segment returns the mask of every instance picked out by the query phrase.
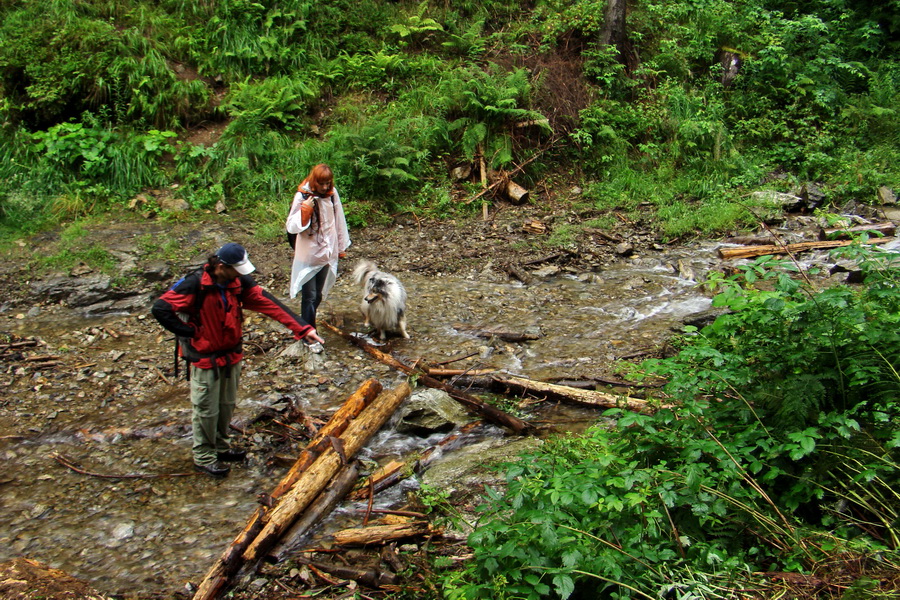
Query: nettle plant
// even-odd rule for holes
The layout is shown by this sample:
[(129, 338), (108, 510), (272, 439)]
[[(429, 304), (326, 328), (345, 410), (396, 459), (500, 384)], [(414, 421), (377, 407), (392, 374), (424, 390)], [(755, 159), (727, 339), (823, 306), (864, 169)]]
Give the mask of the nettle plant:
[(606, 415), (618, 419), (615, 427), (598, 426), (581, 436), (560, 437), (529, 457), (506, 467), (507, 492), (489, 494), (482, 523), (469, 538), (475, 557), (465, 571), (447, 577), (449, 598), (722, 598), (734, 589), (755, 586), (752, 574), (767, 571), (815, 572), (835, 557), (874, 558), (884, 568), (898, 569), (898, 447), (900, 443), (899, 394), (900, 255), (859, 246), (845, 251), (859, 263), (866, 281), (860, 286), (839, 285), (818, 291), (792, 264), (764, 257), (742, 268), (738, 275), (713, 277), (709, 283), (719, 291), (713, 303), (730, 311), (702, 330), (690, 329), (676, 357), (645, 362), (644, 372), (668, 378), (665, 402), (652, 414), (635, 414), (613, 408)]

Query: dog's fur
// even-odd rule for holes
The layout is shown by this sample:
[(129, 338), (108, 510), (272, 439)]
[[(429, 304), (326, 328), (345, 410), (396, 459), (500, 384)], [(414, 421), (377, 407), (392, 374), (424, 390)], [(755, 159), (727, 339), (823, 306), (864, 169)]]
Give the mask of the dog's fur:
[(406, 328), (406, 307), (407, 293), (401, 282), (394, 276), (379, 270), (373, 262), (366, 260), (360, 260), (354, 268), (353, 275), (356, 283), (362, 286), (363, 296), (360, 309), (365, 319), (365, 327), (371, 326), (376, 330), (380, 339), (385, 340), (387, 332), (397, 331), (404, 338), (409, 338)]

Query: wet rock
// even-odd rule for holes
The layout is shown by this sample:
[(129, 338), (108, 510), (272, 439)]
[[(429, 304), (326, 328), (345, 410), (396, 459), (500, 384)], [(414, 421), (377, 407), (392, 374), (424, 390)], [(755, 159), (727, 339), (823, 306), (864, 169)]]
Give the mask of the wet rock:
[(879, 202), (883, 205), (893, 205), (897, 204), (897, 200), (895, 192), (890, 188), (886, 186), (881, 186), (878, 190), (878, 196)]
[(134, 535), (134, 524), (130, 522), (126, 522), (118, 524), (113, 530), (112, 535), (116, 540), (124, 540), (130, 538)]
[(451, 170), (451, 177), (454, 181), (458, 181), (467, 180), (471, 175), (472, 170), (470, 165), (465, 165), (459, 166)]
[(158, 282), (159, 281), (167, 281), (172, 278), (172, 272), (169, 266), (164, 262), (159, 261), (148, 264), (144, 267), (140, 273), (140, 277), (148, 281)]
[(537, 269), (532, 272), (535, 276), (542, 277), (550, 277), (556, 275), (560, 272), (560, 268), (556, 265), (546, 265)]
[(770, 191), (760, 191), (751, 193), (751, 197), (755, 205), (763, 209), (794, 210), (800, 207), (803, 202), (802, 198), (796, 195), (778, 192), (769, 190)]
[(626, 242), (615, 245), (615, 253), (619, 256), (626, 257), (630, 256), (634, 253), (635, 249), (632, 243)]
[[(715, 321), (718, 317), (729, 312), (727, 309), (716, 308), (703, 311), (686, 316), (682, 321), (683, 326), (693, 326), (701, 329)], [(677, 330), (679, 328), (672, 328)]]
[(482, 485), (491, 485), (502, 481), (502, 475), (491, 470), (494, 464), (515, 460), (522, 453), (540, 446), (543, 442), (537, 438), (523, 438), (507, 443), (501, 438), (493, 438), (468, 445), (449, 453), (439, 462), (430, 467), (422, 476), (423, 483), (438, 489), (448, 490), (451, 494), (459, 492), (473, 493), (482, 489)]
[[(36, 282), (31, 284), (32, 293), (39, 298), (54, 301), (68, 300), (74, 296), (74, 304), (71, 300), (67, 303), (73, 306), (85, 306), (106, 298), (110, 288), (110, 277), (102, 275), (88, 277), (76, 278), (65, 276), (59, 276)], [(78, 305), (77, 302), (85, 302)]]
[(455, 427), (469, 422), (471, 419), (458, 403), (453, 400), (447, 393), (438, 389), (429, 388), (415, 391), (400, 411), (401, 419), (397, 427), (397, 432), (425, 437), (434, 433), (449, 432)]
[(190, 207), (189, 205), (184, 199), (176, 198), (167, 198), (159, 198), (157, 201), (161, 210), (165, 212), (177, 213), (189, 211)]

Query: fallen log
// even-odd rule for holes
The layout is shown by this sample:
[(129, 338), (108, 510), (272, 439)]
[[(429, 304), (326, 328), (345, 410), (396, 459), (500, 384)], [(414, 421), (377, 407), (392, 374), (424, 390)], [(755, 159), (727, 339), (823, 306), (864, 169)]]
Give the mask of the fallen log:
[(398, 581), (398, 576), (388, 571), (377, 569), (359, 569), (347, 566), (316, 562), (304, 557), (296, 557), (295, 561), (299, 564), (307, 565), (327, 574), (346, 580), (352, 580), (362, 584), (368, 587), (376, 589), (388, 585), (395, 585)]
[(478, 369), (474, 368), (470, 369), (448, 369), (432, 368), (427, 366), (422, 368), (427, 374), (436, 377), (447, 377), (467, 375), (475, 376), (484, 375), (496, 372), (498, 370), (492, 368)]
[(508, 180), (505, 189), (506, 194), (512, 203), (517, 204), (524, 204), (528, 199), (529, 195), (529, 191), (525, 188), (511, 180)]
[(341, 469), (341, 470), (304, 513), (285, 533), (282, 538), (267, 555), (267, 560), (276, 563), (283, 561), (296, 547), (309, 530), (326, 516), (331, 513), (334, 508), (347, 494), (356, 482), (359, 471), (359, 461), (354, 461)]
[[(841, 247), (857, 243), (853, 240), (833, 240), (829, 241), (804, 242), (782, 245), (751, 246), (742, 248), (719, 248), (718, 253), (720, 258), (727, 259), (747, 258), (772, 254), (787, 254), (811, 250)], [(864, 243), (875, 245), (893, 241), (893, 237), (871, 239)]]
[(849, 239), (853, 234), (859, 234), (865, 232), (880, 234), (884, 236), (894, 236), (896, 227), (893, 222), (884, 222), (878, 223), (848, 227), (844, 227), (824, 228), (820, 229), (818, 236), (819, 240)]
[(342, 444), (338, 449), (336, 444), (324, 450), (311, 466), (303, 472), (291, 490), (284, 494), (278, 503), (268, 516), (268, 521), (258, 535), (247, 547), (242, 556), (245, 562), (252, 563), (258, 560), (268, 552), (346, 462), (346, 457), (353, 457), (384, 424), (411, 393), (411, 387), (405, 382), (393, 390), (383, 392), (351, 422), (341, 436)]
[(519, 396), (530, 396), (549, 400), (553, 400), (585, 406), (604, 408), (624, 408), (638, 412), (646, 412), (652, 410), (652, 405), (645, 400), (626, 396), (622, 396), (591, 390), (587, 390), (537, 381), (510, 375), (491, 377), (495, 386), (502, 388), (507, 393), (513, 393)]
[(381, 466), (368, 477), (359, 485), (355, 487), (354, 491), (349, 495), (349, 499), (354, 500), (363, 500), (385, 489), (402, 478), (409, 475), (411, 471), (406, 471), (407, 463), (403, 461), (392, 460), (386, 464)]
[[(332, 436), (337, 436), (347, 429), (351, 420), (360, 414), (377, 396), (383, 390), (378, 380), (368, 379), (343, 404), (310, 442), (270, 496), (270, 501), (277, 501), (283, 493), (291, 487), (305, 470), (311, 465), (329, 442)], [(217, 598), (243, 563), (242, 555), (248, 546), (255, 540), (267, 521), (271, 509), (260, 505), (250, 518), (244, 528), (226, 549), (209, 570), (196, 591), (193, 600), (210, 600)]]
[(439, 533), (441, 529), (433, 529), (428, 521), (412, 521), (407, 523), (403, 523), (346, 529), (333, 534), (334, 543), (343, 546), (361, 546), (386, 543), (395, 540), (412, 537), (417, 537)]
[(334, 414), (327, 424), (322, 427), (308, 445), (312, 451), (305, 456), (301, 454), (297, 461), (274, 490), (271, 496), (278, 498), (293, 486), (301, 474), (315, 458), (312, 454), (327, 438), (340, 436), (354, 419), (382, 392), (383, 388), (378, 380), (368, 379), (344, 403)]
[(518, 342), (536, 340), (543, 337), (539, 334), (504, 331), (496, 327), (484, 329), (485, 328), (458, 323), (452, 326), (455, 330), (471, 333), (477, 337), (486, 339), (497, 338), (509, 342)]
[(532, 430), (533, 426), (486, 403), (477, 398), (466, 393), (419, 370), (409, 366), (390, 355), (375, 348), (360, 337), (351, 335), (343, 331), (327, 322), (323, 321), (320, 326), (327, 328), (363, 350), (382, 362), (409, 375), (417, 375), (417, 383), (436, 389), (444, 390), (455, 400), (468, 410), (499, 426), (507, 428), (520, 435)]

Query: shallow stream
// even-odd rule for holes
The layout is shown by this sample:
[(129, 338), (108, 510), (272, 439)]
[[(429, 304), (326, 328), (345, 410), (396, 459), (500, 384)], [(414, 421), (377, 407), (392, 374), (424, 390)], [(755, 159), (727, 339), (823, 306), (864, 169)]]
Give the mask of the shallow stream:
[[(168, 338), (140, 315), (116, 316), (89, 322), (76, 318), (65, 324), (57, 313), (50, 319), (36, 318), (21, 326), (20, 334), (53, 337), (54, 328), (67, 330), (101, 324), (114, 330), (154, 331), (87, 346), (85, 360), (91, 360), (90, 352), (123, 352), (115, 372), (81, 371), (39, 375), (32, 390), (50, 410), (47, 426), (0, 432), (0, 520), (0, 560), (25, 555), (71, 573), (107, 593), (166, 596), (201, 578), (255, 510), (257, 495), (271, 491), (285, 471), (255, 452), (221, 482), (193, 474), (190, 467), (190, 410), (185, 382), (167, 385), (160, 374), (170, 366)], [(489, 268), (467, 277), (398, 273), (409, 291), (409, 340), (393, 340), (391, 350), (408, 363), (424, 358), (433, 364), (469, 356), (447, 367), (491, 367), (538, 380), (583, 379), (609, 375), (616, 359), (658, 348), (687, 317), (710, 308), (710, 300), (696, 284), (710, 268), (720, 268), (713, 243), (680, 249), (678, 254), (632, 257), (598, 273), (545, 272), (527, 286)], [(389, 389), (405, 378), (326, 331), (327, 351), (320, 357), (294, 366), (269, 354), (246, 359), (237, 418), (245, 421), (287, 396), (313, 414), (327, 418), (367, 377), (376, 377)], [(423, 438), (401, 435), (389, 428), (376, 436), (362, 455), (371, 461), (383, 462), (429, 446), (442, 436)], [(319, 313), (342, 323), (345, 329), (359, 331), (358, 292), (345, 273)], [(523, 408), (525, 418), (578, 430), (597, 417), (596, 411), (531, 403)], [(540, 340), (519, 343), (488, 341), (473, 332), (492, 327), (514, 332), (540, 332)], [(489, 426), (466, 440), (468, 444), (444, 455), (458, 457), (487, 440), (506, 441), (503, 431)], [(74, 473), (53, 459), (59, 453), (93, 474), (167, 474), (157, 478), (108, 478)], [(417, 484), (414, 480), (377, 498), (376, 508), (402, 504), (405, 490)], [(255, 332), (280, 326), (255, 316), (246, 325), (251, 344)], [(12, 399), (0, 405), (0, 417), (24, 418)], [(78, 403), (79, 395), (94, 400)], [(53, 411), (61, 413), (55, 425)]]

